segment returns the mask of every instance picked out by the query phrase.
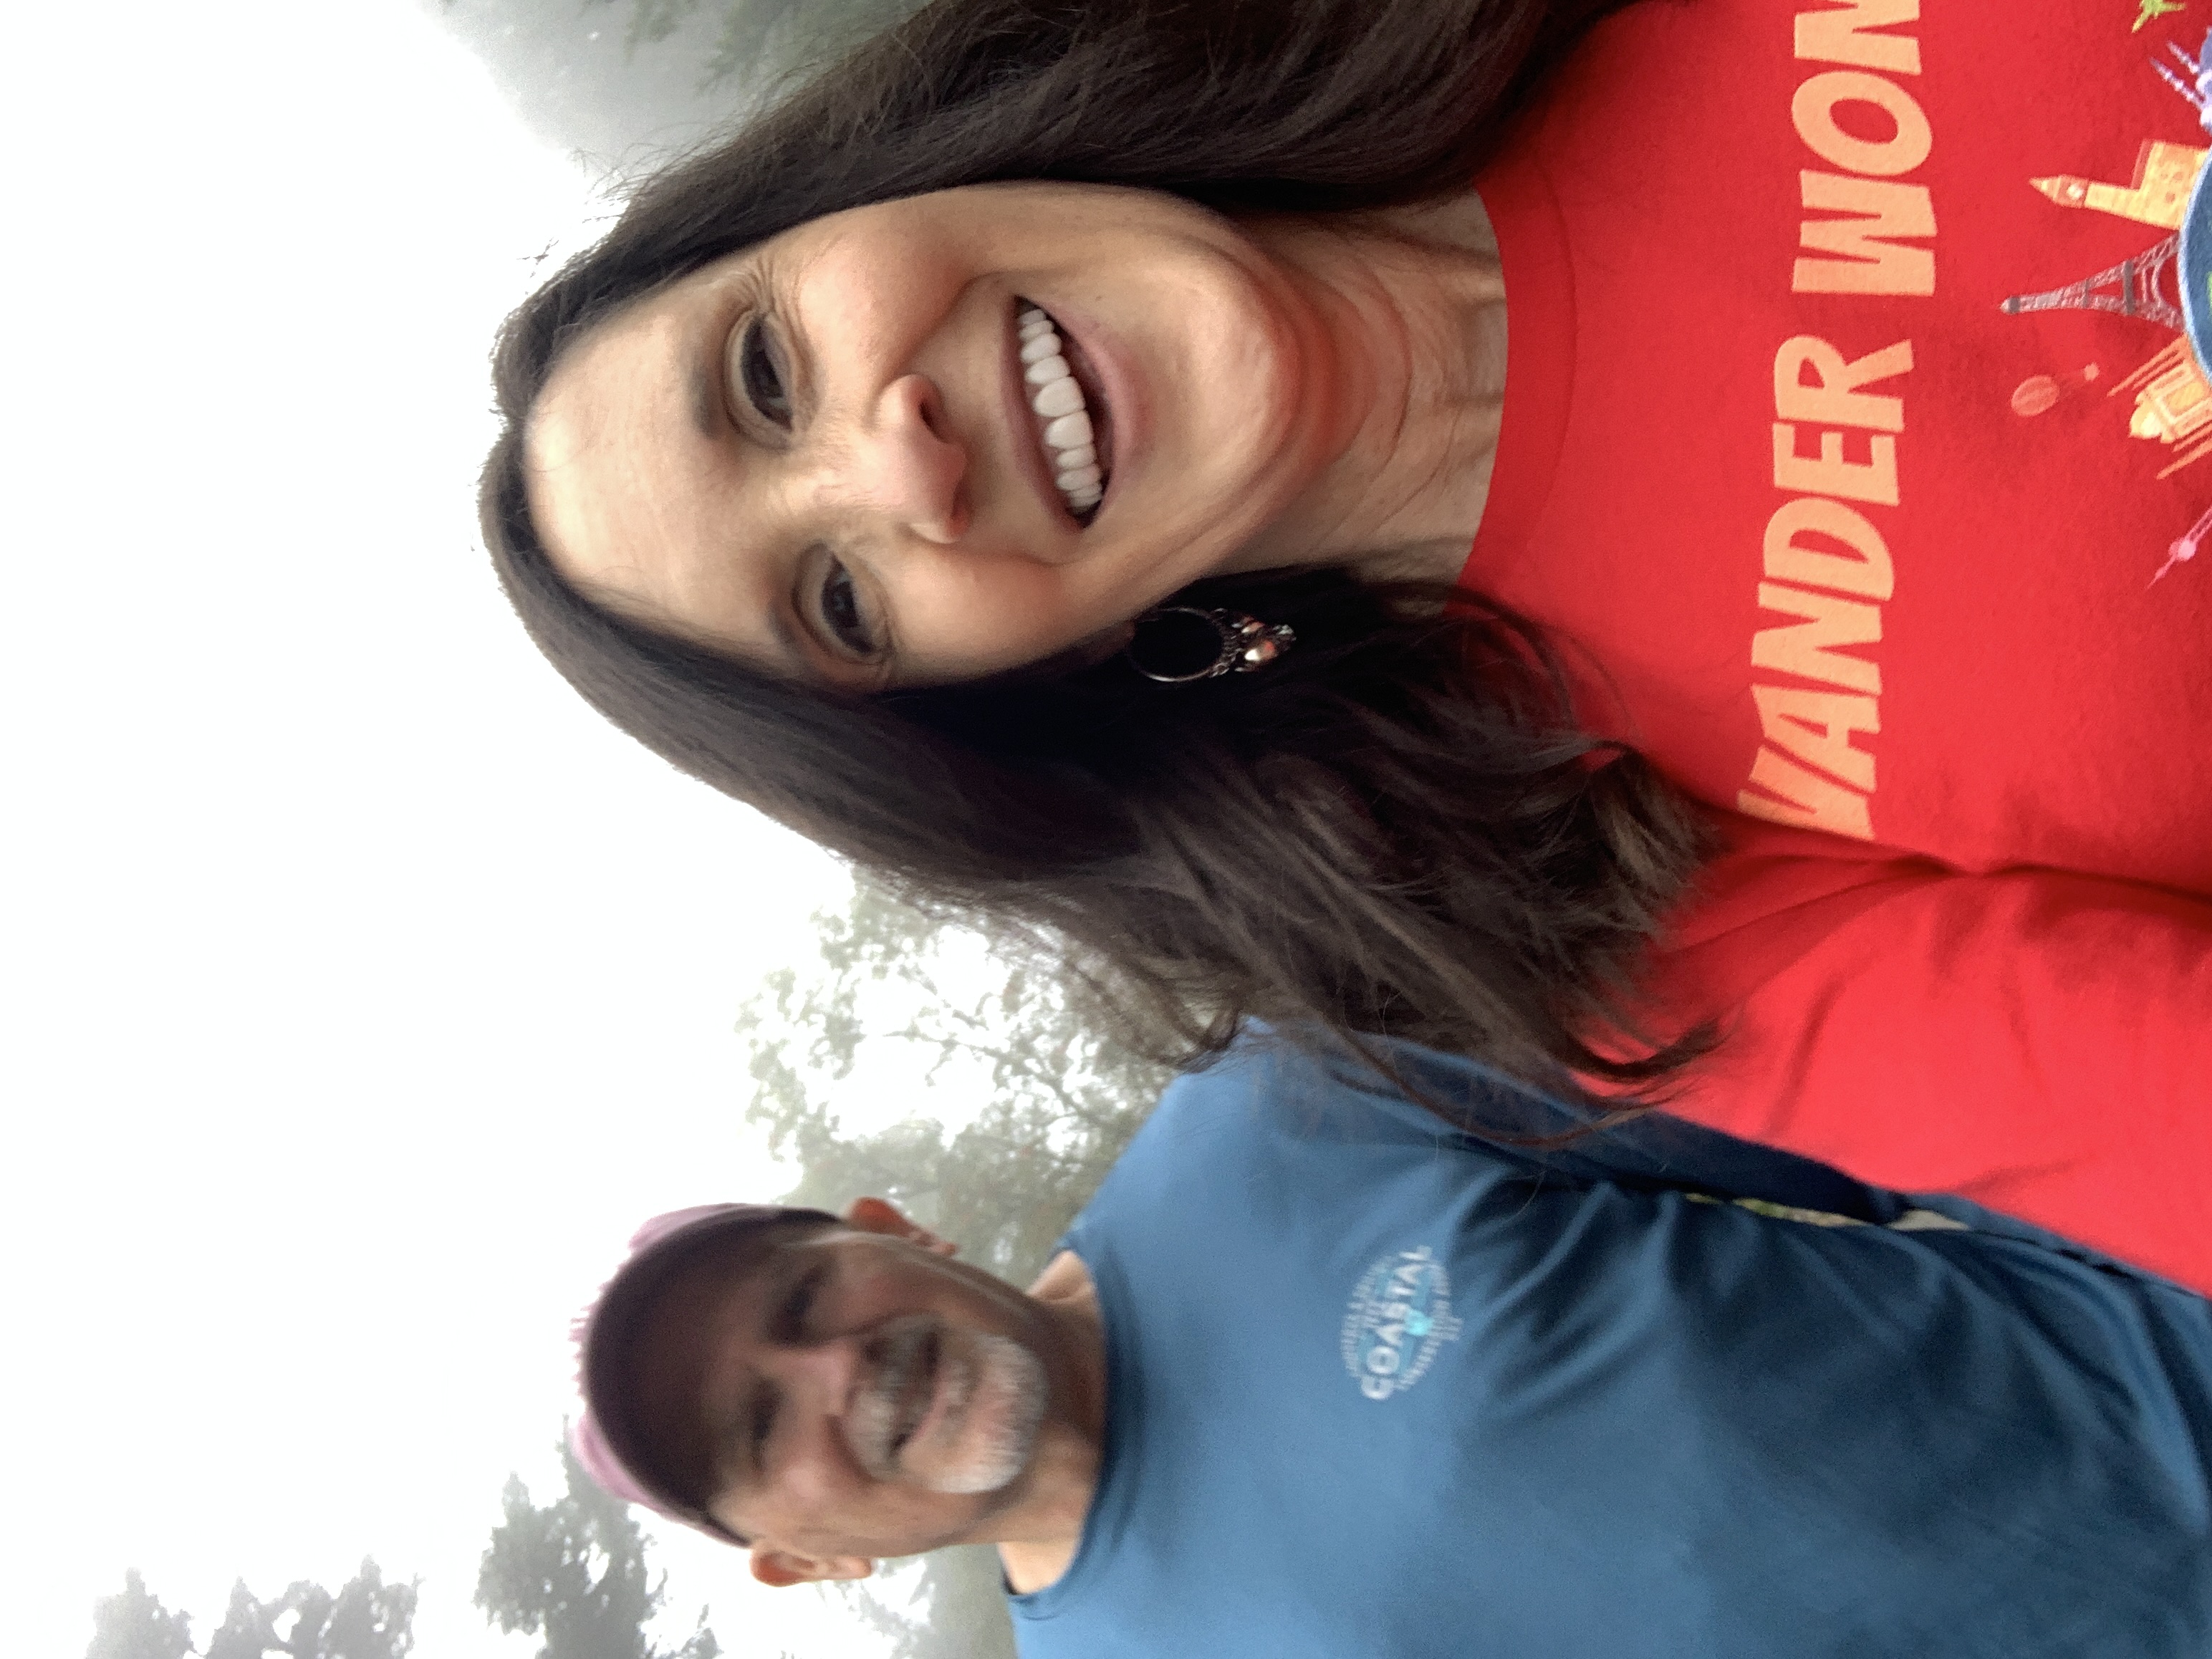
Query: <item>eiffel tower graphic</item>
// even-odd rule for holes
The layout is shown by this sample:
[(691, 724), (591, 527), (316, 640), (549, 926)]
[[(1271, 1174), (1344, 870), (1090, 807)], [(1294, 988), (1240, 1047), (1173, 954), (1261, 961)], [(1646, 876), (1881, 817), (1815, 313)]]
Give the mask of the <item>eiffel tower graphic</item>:
[(2179, 333), (2185, 326), (2177, 299), (2168, 298), (2163, 279), (2177, 265), (2179, 235), (2169, 235), (2151, 247), (2104, 270), (2066, 286), (2038, 294), (2010, 296), (2002, 301), (2000, 309), (2008, 315), (2061, 309), (2090, 309), (2146, 319)]

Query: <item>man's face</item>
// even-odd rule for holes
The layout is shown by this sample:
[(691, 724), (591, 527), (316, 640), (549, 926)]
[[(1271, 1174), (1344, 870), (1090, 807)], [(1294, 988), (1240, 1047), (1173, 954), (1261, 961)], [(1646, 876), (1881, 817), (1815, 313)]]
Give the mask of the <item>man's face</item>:
[(895, 1232), (828, 1226), (757, 1237), (679, 1273), (657, 1298), (637, 1344), (634, 1370), (643, 1423), (678, 1465), (709, 1473), (713, 1516), (752, 1544), (756, 1573), (772, 1583), (839, 1575), (876, 1557), (912, 1553), (969, 1539), (1021, 1494), (1053, 1402), (1057, 1357), (1052, 1326), (1032, 1301), (1000, 1280), (946, 1259)]

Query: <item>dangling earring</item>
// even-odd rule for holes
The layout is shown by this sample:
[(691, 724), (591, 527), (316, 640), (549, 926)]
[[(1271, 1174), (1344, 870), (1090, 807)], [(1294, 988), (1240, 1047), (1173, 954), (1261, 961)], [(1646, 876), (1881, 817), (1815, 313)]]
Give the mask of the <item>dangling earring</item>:
[(1123, 655), (1139, 674), (1160, 684), (1179, 684), (1209, 679), (1232, 672), (1250, 672), (1273, 663), (1295, 643), (1295, 631), (1286, 624), (1267, 624), (1243, 613), (1188, 606), (1164, 606), (1139, 617)]

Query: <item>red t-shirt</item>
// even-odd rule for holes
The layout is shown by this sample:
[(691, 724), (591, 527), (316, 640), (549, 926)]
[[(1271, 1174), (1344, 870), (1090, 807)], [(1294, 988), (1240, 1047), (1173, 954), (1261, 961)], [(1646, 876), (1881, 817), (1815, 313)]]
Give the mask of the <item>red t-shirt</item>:
[(1647, 0), (1597, 29), (1479, 189), (1499, 234), (1509, 308), (1509, 385), (1492, 494), (1466, 580), (1547, 628), (1569, 656), (1585, 722), (1632, 743), (1699, 799), (1745, 817), (1659, 969), (1657, 991), (1684, 1012), (1732, 1016), (1729, 1041), (1676, 1103), (1690, 1116), (1823, 1157), (1873, 1181), (1965, 1192), (2211, 1288), (2212, 1049), (2212, 390), (2179, 331), (2177, 228), (2209, 138), (2193, 100), (2204, 24), (2167, 0), (1920, 9), (1914, 0)]

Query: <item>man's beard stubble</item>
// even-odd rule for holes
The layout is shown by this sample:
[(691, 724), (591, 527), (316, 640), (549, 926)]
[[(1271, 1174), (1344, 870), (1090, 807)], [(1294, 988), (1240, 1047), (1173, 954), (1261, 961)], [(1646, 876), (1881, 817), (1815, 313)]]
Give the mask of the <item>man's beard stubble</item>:
[[(874, 1479), (910, 1484), (946, 1494), (971, 1495), (999, 1491), (1014, 1481), (1028, 1465), (1045, 1413), (1048, 1386), (1042, 1364), (1023, 1344), (994, 1334), (964, 1331), (956, 1342), (934, 1316), (917, 1314), (888, 1322), (868, 1345), (869, 1376), (854, 1399), (848, 1434), (856, 1457)], [(926, 1469), (909, 1465), (907, 1454), (920, 1449), (909, 1437), (939, 1392), (946, 1395), (944, 1414), (929, 1439), (965, 1446), (954, 1462)]]

